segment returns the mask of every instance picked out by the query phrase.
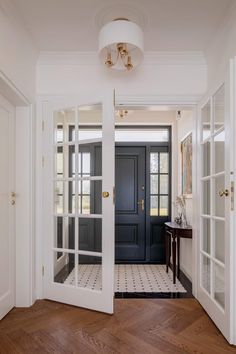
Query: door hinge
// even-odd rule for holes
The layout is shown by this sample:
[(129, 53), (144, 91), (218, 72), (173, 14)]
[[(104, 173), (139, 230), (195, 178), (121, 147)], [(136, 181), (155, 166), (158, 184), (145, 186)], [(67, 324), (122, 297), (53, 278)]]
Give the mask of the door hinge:
[(42, 276), (44, 276), (44, 272), (45, 270), (44, 266), (42, 266)]
[(44, 156), (42, 156), (42, 167), (44, 167), (44, 165), (45, 161)]
[(11, 204), (13, 207), (16, 203), (16, 193), (15, 192), (11, 192)]
[(116, 196), (115, 187), (113, 187), (113, 203), (115, 206)]
[(234, 211), (234, 181), (231, 181), (231, 189), (230, 187), (231, 193), (230, 192), (231, 199), (231, 211)]
[(42, 122), (42, 131), (44, 131), (45, 126), (45, 122), (43, 120)]
[(114, 88), (113, 93), (113, 104), (114, 108), (116, 104), (116, 98), (115, 100), (116, 96), (116, 93)]

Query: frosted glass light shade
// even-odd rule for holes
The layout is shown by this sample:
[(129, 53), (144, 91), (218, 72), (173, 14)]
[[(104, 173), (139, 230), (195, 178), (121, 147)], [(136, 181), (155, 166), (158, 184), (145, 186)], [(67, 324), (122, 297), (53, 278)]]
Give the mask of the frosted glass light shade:
[[(135, 67), (140, 64), (143, 58), (143, 33), (140, 27), (136, 24), (132, 22), (125, 20), (115, 20), (103, 26), (99, 34), (99, 45), (100, 59), (104, 64), (107, 56), (108, 50), (110, 51), (113, 59), (116, 60), (117, 54), (117, 43), (126, 43), (128, 52), (131, 57), (133, 66)], [(117, 64), (111, 68), (119, 70), (125, 70), (124, 66), (121, 61), (118, 61)]]

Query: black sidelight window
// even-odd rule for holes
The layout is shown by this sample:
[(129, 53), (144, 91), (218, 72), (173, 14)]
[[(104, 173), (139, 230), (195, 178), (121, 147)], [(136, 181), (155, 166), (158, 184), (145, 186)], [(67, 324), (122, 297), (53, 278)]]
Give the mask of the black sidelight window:
[[(169, 216), (169, 153), (162, 151), (151, 151), (150, 154), (150, 216)], [(153, 147), (152, 150), (156, 150)]]

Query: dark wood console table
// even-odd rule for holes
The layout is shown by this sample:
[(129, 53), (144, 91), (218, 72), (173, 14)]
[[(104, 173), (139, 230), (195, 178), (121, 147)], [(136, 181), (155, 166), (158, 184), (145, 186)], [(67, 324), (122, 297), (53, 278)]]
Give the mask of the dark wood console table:
[[(183, 227), (174, 222), (166, 222), (165, 225), (165, 237), (166, 259), (166, 271), (168, 274), (168, 269), (170, 265), (171, 249), (172, 248), (172, 252), (173, 274), (173, 282), (175, 285), (176, 281), (176, 240), (177, 242), (177, 259), (178, 269), (177, 276), (179, 279), (180, 267), (180, 238), (184, 238), (191, 239), (192, 237), (192, 230), (191, 226)], [(172, 247), (171, 246), (172, 243)]]

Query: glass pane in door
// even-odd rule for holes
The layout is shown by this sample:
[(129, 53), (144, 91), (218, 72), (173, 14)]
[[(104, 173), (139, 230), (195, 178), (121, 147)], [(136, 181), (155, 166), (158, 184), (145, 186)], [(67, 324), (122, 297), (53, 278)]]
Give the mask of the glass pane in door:
[(101, 291), (102, 289), (102, 257), (93, 256), (87, 255), (79, 255), (78, 268), (78, 285), (79, 287), (95, 291)]
[(75, 240), (74, 242), (75, 236), (75, 218), (73, 217), (67, 217), (55, 216), (54, 219), (54, 247), (57, 248), (65, 249), (70, 250), (75, 249)]
[(150, 183), (151, 194), (158, 194), (159, 189), (159, 185), (158, 180), (159, 182), (159, 176), (157, 175), (151, 175), (150, 178), (151, 178)]
[(209, 176), (210, 175), (211, 161), (211, 152), (210, 147), (211, 145), (209, 141), (207, 141), (207, 142), (203, 144), (203, 154), (202, 158), (203, 168), (203, 177)]
[(73, 107), (74, 108), (68, 108), (64, 110), (56, 111), (54, 113), (54, 140), (56, 144), (59, 144), (68, 143), (75, 140), (75, 135), (70, 133), (72, 132), (71, 131), (70, 127), (75, 125), (75, 110), (77, 110)]
[(223, 263), (225, 262), (225, 221), (214, 220), (215, 226), (215, 249), (214, 256), (215, 258)]
[(221, 176), (217, 176), (214, 180), (214, 185), (215, 207), (215, 211), (214, 215), (220, 217), (224, 217), (225, 215), (225, 196), (221, 194), (225, 189), (225, 176), (223, 175), (219, 175)]
[(159, 154), (157, 153), (151, 153), (150, 156), (150, 169), (151, 173), (158, 173), (159, 169)]
[(102, 252), (102, 219), (96, 218), (84, 218), (80, 217), (79, 219), (79, 223), (78, 238), (79, 249), (83, 251), (100, 252)]
[(210, 191), (211, 184), (210, 180), (206, 180), (208, 181), (203, 181), (202, 196), (202, 201), (203, 205), (202, 206), (202, 210), (204, 215), (210, 215), (211, 213), (211, 189)]
[(100, 180), (89, 180), (83, 179), (78, 181), (78, 213), (81, 214), (102, 214), (102, 181)]
[(55, 213), (58, 214), (63, 214), (64, 210), (64, 182), (62, 181), (56, 181), (55, 184), (54, 197)]
[(158, 210), (158, 196), (151, 196), (150, 199), (150, 216), (156, 216), (160, 215), (158, 213), (159, 208)]
[(209, 100), (202, 109), (202, 139), (203, 141), (209, 137), (211, 133), (211, 105)]
[(213, 286), (214, 292), (213, 290), (215, 302), (216, 301), (223, 309), (225, 306), (225, 272), (224, 268), (219, 265), (215, 263), (214, 262), (213, 273)]
[(74, 253), (62, 252), (60, 258), (58, 258), (57, 252), (53, 252), (54, 266), (54, 282), (57, 283), (75, 286), (75, 277), (71, 274), (74, 268), (75, 262), (75, 257)]
[(209, 254), (211, 253), (211, 220), (207, 218), (202, 218), (202, 245), (203, 251)]
[(103, 113), (102, 104), (93, 104), (95, 105), (85, 106), (80, 106), (78, 109), (78, 138), (79, 142), (81, 142), (92, 139), (100, 139), (101, 141), (102, 135), (102, 117)]
[(160, 197), (159, 201), (160, 199), (159, 215), (162, 216), (168, 216), (169, 212), (168, 211), (168, 196), (160, 196)]
[(215, 94), (213, 97), (213, 106), (214, 126), (214, 131), (216, 131), (224, 127), (225, 115), (225, 89), (224, 85), (220, 87), (220, 88)]
[(201, 283), (202, 287), (210, 294), (211, 290), (211, 262), (209, 258), (203, 255), (202, 256), (202, 262)]
[(169, 213), (169, 182), (170, 184), (169, 177), (169, 153), (164, 151), (155, 151), (155, 148), (153, 147), (150, 153), (150, 216), (168, 217)]
[(222, 131), (214, 137), (214, 171), (215, 173), (219, 173), (225, 170), (225, 132), (224, 130)]
[(168, 173), (169, 171), (169, 154), (167, 153), (161, 152), (160, 155), (160, 173)]

